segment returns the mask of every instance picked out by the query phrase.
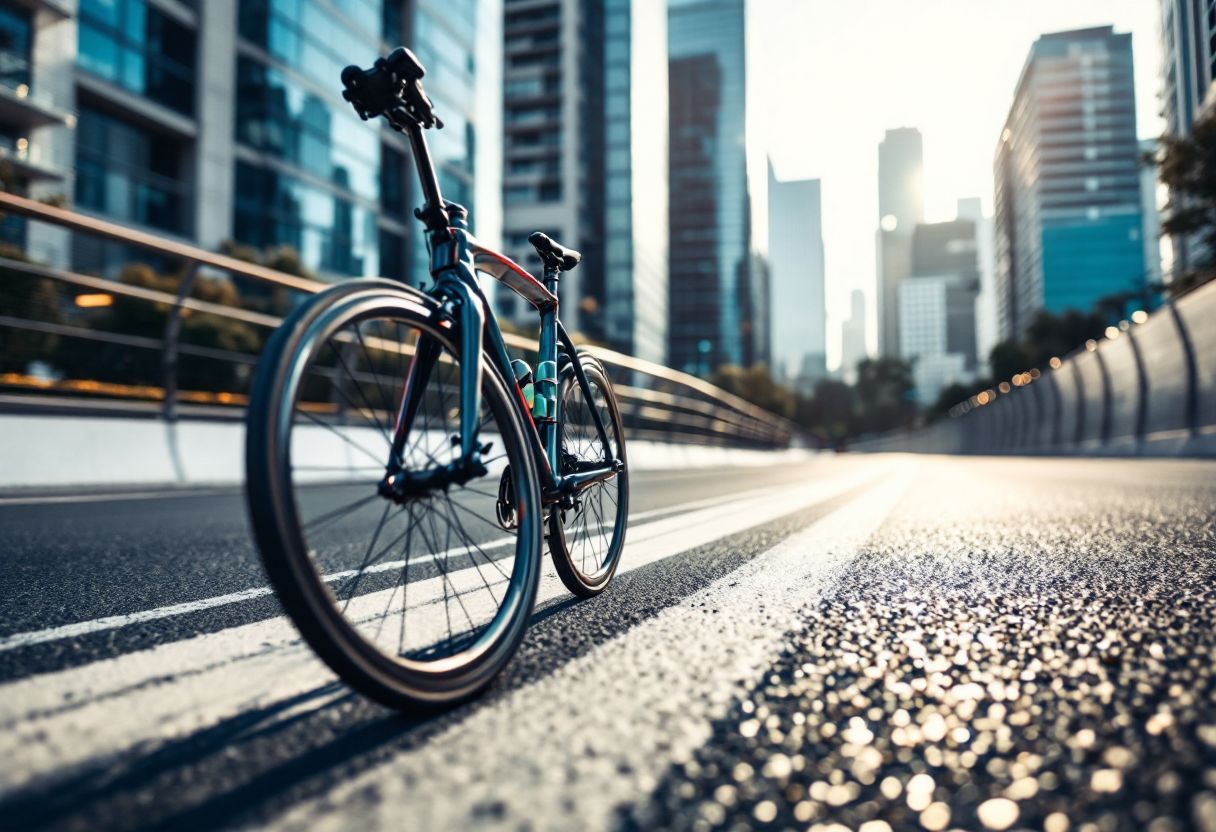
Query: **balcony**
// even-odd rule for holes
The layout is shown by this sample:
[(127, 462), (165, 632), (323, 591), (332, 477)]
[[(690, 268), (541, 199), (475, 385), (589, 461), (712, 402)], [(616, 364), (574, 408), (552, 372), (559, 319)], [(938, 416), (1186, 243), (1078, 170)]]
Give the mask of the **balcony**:
[(41, 157), (37, 146), (30, 146), (27, 139), (10, 140), (6, 137), (0, 137), (0, 163), (7, 164), (17, 177), (28, 183), (48, 181), (59, 181), (64, 179), (64, 172), (46, 163)]
[(35, 94), (30, 82), (31, 73), (28, 61), (12, 53), (0, 51), (0, 122), (14, 125), (27, 129), (51, 125), (72, 124), (72, 117), (68, 112), (57, 107), (45, 96)]
[(45, 12), (59, 20), (69, 19), (74, 16), (73, 8), (63, 0), (14, 0), (15, 4), (37, 12)]

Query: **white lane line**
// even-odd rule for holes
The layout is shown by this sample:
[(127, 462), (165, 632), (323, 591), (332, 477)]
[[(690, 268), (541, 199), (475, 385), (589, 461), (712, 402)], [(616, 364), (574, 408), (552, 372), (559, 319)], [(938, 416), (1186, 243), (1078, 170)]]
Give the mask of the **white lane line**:
[[(274, 705), (322, 689), (336, 679), (314, 656), (286, 617), (277, 617), (1, 685), (0, 689), (0, 792), (39, 783), (54, 783), (70, 775), (76, 766), (138, 754), (255, 709), (267, 709), (269, 722), (279, 718)], [(780, 499), (757, 499), (730, 506), (730, 510), (711, 508), (646, 524), (630, 532), (620, 573), (624, 573), (820, 503), (864, 485), (894, 468), (890, 460), (867, 457), (846, 462), (825, 462), (827, 476), (816, 482), (787, 485)], [(568, 596), (549, 563), (545, 564), (538, 601)], [(307, 707), (322, 708), (329, 699), (309, 700)]]
[[(126, 614), (105, 617), (46, 629), (15, 634), (0, 638), (0, 653), (44, 643), (77, 637), (151, 621), (197, 612), (260, 598), (274, 593), (271, 587), (258, 587), (218, 596)], [(661, 515), (689, 511), (732, 502), (743, 502), (774, 491), (772, 487), (712, 498), (630, 515), (630, 523)], [(459, 557), (477, 551), (486, 551), (503, 547), (513, 542), (515, 538), (502, 538), (472, 547), (457, 547), (438, 554), (423, 555), (410, 559), (413, 564), (421, 564), (441, 558)], [(364, 571), (368, 574), (403, 568), (404, 559), (377, 564)], [(358, 575), (358, 570), (347, 570), (325, 576), (325, 580), (330, 582)]]
[(307, 800), (267, 825), (275, 830), (395, 830), (406, 815), (411, 830), (481, 829), (608, 830), (619, 825), (618, 809), (647, 797), (672, 765), (682, 765), (710, 738), (712, 721), (726, 716), (731, 702), (779, 656), (789, 632), (806, 625), (803, 610), (823, 597), (908, 490), (917, 463), (904, 462), (899, 474), (716, 582), (532, 684), (514, 691), (427, 742), (328, 790), (321, 800)]
[(228, 488), (185, 490), (170, 488), (153, 492), (118, 492), (74, 495), (52, 495), (21, 497), (8, 497), (0, 498), (0, 507), (9, 506), (48, 504), (80, 503), (173, 498), (184, 498), (200, 496), (229, 495), (241, 494), (240, 487), (235, 486)]

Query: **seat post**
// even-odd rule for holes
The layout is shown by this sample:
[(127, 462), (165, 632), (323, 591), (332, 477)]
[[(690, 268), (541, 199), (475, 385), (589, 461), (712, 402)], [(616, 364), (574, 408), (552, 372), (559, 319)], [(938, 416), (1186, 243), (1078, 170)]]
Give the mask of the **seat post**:
[(556, 297), (557, 295), (560, 272), (557, 262), (550, 262), (547, 257), (544, 262), (543, 282), (547, 290)]

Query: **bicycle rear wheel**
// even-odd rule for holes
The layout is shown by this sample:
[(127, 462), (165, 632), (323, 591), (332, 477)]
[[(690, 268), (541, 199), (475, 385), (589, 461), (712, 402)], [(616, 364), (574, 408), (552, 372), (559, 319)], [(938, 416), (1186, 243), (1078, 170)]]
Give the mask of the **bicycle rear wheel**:
[[(607, 463), (614, 458), (625, 465), (611, 480), (594, 483), (579, 493), (569, 507), (552, 506), (546, 538), (556, 571), (566, 587), (578, 597), (587, 598), (600, 594), (608, 587), (618, 567), (628, 524), (629, 476), (623, 424), (616, 398), (603, 366), (593, 356), (582, 354), (580, 358), (592, 395), (589, 401), (574, 375), (572, 364), (566, 363), (560, 375), (557, 419), (560, 440), (559, 471), (563, 475)], [(606, 454), (592, 416), (592, 407), (598, 412), (607, 433), (611, 452)]]
[[(247, 498), (255, 534), (271, 579), (295, 625), (321, 658), (350, 685), (375, 700), (396, 708), (446, 705), (472, 695), (489, 683), (513, 655), (532, 613), (540, 565), (541, 505), (533, 458), (519, 410), (493, 367), (483, 362), (481, 438), (487, 475), (414, 495), (385, 496), (380, 487), (393, 461), (394, 422), (411, 372), (426, 389), (398, 463), (407, 472), (427, 472), (458, 459), (460, 340), (428, 296), (374, 282), (365, 292), (348, 284), (314, 298), (275, 333), (261, 361), (251, 398), (247, 440)], [(500, 486), (514, 496), (513, 528), (505, 528), (496, 519)]]

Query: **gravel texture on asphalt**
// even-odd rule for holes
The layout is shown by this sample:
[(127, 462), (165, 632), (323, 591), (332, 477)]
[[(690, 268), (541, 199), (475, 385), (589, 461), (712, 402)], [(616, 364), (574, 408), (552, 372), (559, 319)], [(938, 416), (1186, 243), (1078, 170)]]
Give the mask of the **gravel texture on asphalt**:
[(714, 724), (712, 738), (690, 761), (672, 768), (649, 799), (620, 812), (621, 829), (792, 829), (812, 832), (1019, 829), (1090, 832), (1216, 830), (1216, 725), (1214, 557), (1216, 482), (1208, 465), (1105, 461), (936, 460), (925, 465), (916, 486), (828, 596), (804, 610), (805, 627), (790, 634), (784, 655)]

